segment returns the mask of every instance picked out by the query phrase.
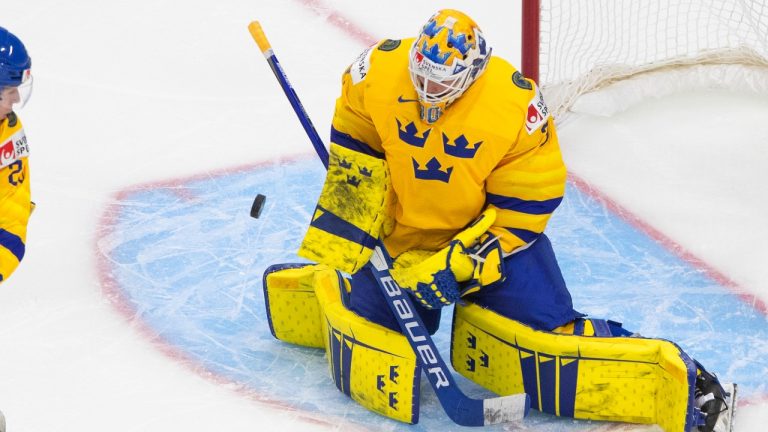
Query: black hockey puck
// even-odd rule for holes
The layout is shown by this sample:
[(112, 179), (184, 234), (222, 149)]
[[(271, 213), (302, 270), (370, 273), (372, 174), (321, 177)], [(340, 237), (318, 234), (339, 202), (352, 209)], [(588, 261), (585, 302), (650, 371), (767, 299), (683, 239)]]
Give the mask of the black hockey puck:
[(262, 194), (257, 194), (252, 205), (250, 212), (250, 216), (254, 218), (259, 218), (262, 211), (263, 206), (266, 199), (266, 196)]

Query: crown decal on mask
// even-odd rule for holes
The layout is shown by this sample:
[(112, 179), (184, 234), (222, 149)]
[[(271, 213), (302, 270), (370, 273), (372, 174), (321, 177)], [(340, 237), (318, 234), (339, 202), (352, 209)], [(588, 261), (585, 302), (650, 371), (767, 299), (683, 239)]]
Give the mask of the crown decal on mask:
[(458, 136), (452, 143), (450, 138), (444, 133), (442, 135), (443, 140), (444, 152), (449, 155), (460, 158), (473, 158), (483, 141), (480, 141), (473, 144), (472, 148), (469, 148), (469, 142), (463, 134)]
[(416, 147), (423, 148), (426, 141), (432, 129), (428, 129), (421, 133), (422, 136), (420, 137), (416, 134), (419, 132), (417, 128), (413, 122), (408, 123), (403, 129), (402, 123), (397, 119), (396, 120), (398, 127), (399, 137), (402, 141), (408, 144)]
[(447, 167), (445, 171), (441, 170), (442, 164), (438, 161), (436, 157), (432, 157), (426, 164), (424, 169), (419, 169), (419, 164), (413, 157), (412, 159), (414, 170), (414, 174), (417, 179), (426, 180), (436, 180), (448, 183), (454, 167)]

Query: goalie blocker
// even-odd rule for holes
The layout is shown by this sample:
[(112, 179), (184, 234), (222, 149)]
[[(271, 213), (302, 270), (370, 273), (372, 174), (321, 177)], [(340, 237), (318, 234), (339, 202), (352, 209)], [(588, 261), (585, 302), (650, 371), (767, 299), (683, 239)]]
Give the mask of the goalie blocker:
[[(451, 362), (457, 372), (480, 385), (501, 395), (526, 392), (531, 398), (531, 406), (540, 411), (563, 417), (660, 425), (664, 430), (677, 432), (694, 430), (705, 420), (696, 405), (697, 364), (675, 344), (666, 340), (613, 335), (626, 333), (619, 324), (600, 320), (580, 319), (568, 327), (558, 330), (576, 334), (565, 334), (536, 330), (471, 303), (455, 306), (451, 343)], [(404, 335), (368, 321), (349, 310), (345, 303), (350, 284), (340, 273), (322, 265), (282, 264), (269, 267), (264, 274), (264, 292), (270, 329), (277, 339), (299, 345), (326, 349), (331, 375), (338, 389), (368, 409), (393, 419), (408, 423), (418, 423), (419, 400), (418, 393), (421, 369)], [(730, 432), (731, 409), (720, 425), (715, 431)], [(729, 408), (735, 403), (735, 387), (725, 386), (730, 392)]]

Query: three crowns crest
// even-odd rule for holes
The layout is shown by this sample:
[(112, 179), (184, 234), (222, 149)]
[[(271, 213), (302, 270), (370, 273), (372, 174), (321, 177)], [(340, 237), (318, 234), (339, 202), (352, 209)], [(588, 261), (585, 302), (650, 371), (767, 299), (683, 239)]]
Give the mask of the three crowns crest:
[(442, 134), (443, 142), (444, 152), (449, 155), (460, 158), (473, 158), (483, 141), (481, 141), (474, 143), (472, 148), (468, 148), (469, 142), (463, 134), (458, 136), (452, 143), (449, 137), (444, 133)]
[(420, 169), (418, 161), (412, 157), (412, 161), (416, 179), (429, 180), (436, 180), (448, 183), (451, 175), (453, 171), (453, 167), (448, 167), (445, 171), (441, 170), (442, 166), (436, 157), (432, 157), (426, 164), (424, 169)]

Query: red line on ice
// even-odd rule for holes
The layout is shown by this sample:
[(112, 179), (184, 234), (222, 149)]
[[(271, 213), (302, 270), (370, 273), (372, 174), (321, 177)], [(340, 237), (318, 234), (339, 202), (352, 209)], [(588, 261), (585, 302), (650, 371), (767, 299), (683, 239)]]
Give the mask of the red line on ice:
[(603, 205), (620, 218), (656, 241), (688, 264), (704, 273), (711, 279), (730, 291), (740, 299), (765, 315), (768, 315), (768, 305), (754, 295), (749, 293), (736, 282), (701, 259), (660, 231), (631, 212), (575, 174), (569, 172), (569, 181), (580, 191)]

